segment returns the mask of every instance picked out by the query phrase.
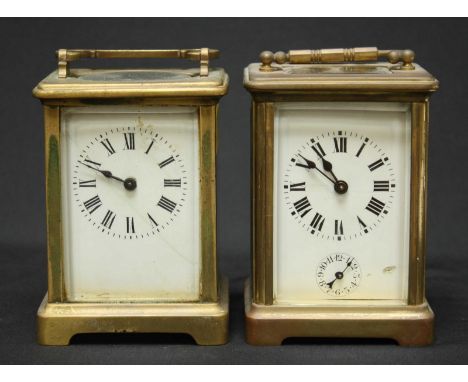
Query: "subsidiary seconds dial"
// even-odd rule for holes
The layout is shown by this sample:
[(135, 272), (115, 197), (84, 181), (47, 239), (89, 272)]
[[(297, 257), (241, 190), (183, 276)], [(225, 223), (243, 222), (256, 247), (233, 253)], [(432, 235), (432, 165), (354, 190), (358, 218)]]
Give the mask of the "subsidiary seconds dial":
[(322, 291), (327, 294), (337, 296), (343, 296), (348, 294), (358, 287), (361, 279), (361, 270), (359, 265), (355, 258), (345, 254), (337, 253), (326, 257), (319, 262), (316, 273), (317, 283)]
[(181, 155), (172, 144), (152, 128), (138, 127), (122, 127), (103, 131), (88, 142), (76, 159), (73, 174), (73, 194), (77, 207), (90, 224), (102, 232), (112, 237), (124, 239), (134, 239), (147, 237), (167, 228), (176, 218), (184, 204), (187, 191), (187, 175)]
[(381, 223), (390, 210), (393, 201), (396, 184), (394, 171), (389, 158), (382, 147), (370, 137), (347, 131), (327, 132), (309, 139), (292, 154), (283, 178), (284, 201), (292, 216), (306, 230), (317, 237), (332, 240), (349, 240), (368, 234)]

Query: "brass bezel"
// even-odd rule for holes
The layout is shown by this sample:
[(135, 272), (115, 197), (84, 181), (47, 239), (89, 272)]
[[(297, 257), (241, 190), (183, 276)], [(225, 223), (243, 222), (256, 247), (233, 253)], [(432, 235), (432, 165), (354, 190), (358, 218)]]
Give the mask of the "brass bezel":
[[(405, 89), (371, 83), (372, 79), (365, 77), (353, 77), (353, 90), (342, 86), (343, 77), (322, 82), (319, 77), (316, 84), (309, 78), (301, 83), (297, 80), (275, 82), (274, 73), (270, 80), (264, 79), (261, 84), (249, 79), (249, 69), (245, 70), (244, 83), (252, 95), (252, 148), (251, 188), (252, 210), (252, 278), (245, 288), (246, 341), (255, 345), (280, 345), (285, 338), (301, 336), (326, 337), (370, 337), (391, 338), (403, 345), (423, 345), (431, 343), (433, 338), (433, 313), (425, 299), (425, 268), (428, 114), (429, 96), (438, 86), (437, 80), (427, 75), (424, 90), (416, 86), (411, 92), (412, 78), (405, 79)], [(410, 197), (410, 239), (408, 297), (408, 304), (401, 307), (335, 307), (331, 308), (274, 304), (273, 265), (273, 222), (274, 136), (275, 103), (282, 102), (403, 102), (411, 104), (411, 174)], [(257, 70), (257, 63), (248, 67)], [(413, 83), (421, 82), (420, 78)]]
[[(94, 332), (181, 332), (190, 334), (198, 344), (214, 345), (227, 343), (228, 337), (228, 285), (226, 280), (221, 282), (217, 271), (216, 242), (216, 164), (217, 142), (217, 110), (220, 97), (227, 92), (228, 79), (226, 74), (223, 84), (212, 89), (204, 88), (199, 93), (178, 88), (172, 89), (170, 82), (149, 96), (138, 93), (133, 89), (126, 90), (109, 88), (98, 98), (90, 98), (87, 92), (81, 94), (79, 88), (65, 95), (62, 89), (50, 89), (42, 95), (37, 86), (34, 93), (43, 102), (45, 134), (45, 159), (48, 279), (48, 293), (38, 311), (38, 342), (45, 345), (67, 345), (74, 334)], [(60, 148), (61, 130), (61, 109), (68, 107), (89, 107), (98, 105), (182, 106), (196, 107), (198, 111), (199, 164), (200, 178), (200, 237), (201, 265), (199, 301), (194, 302), (160, 303), (156, 302), (144, 304), (134, 303), (68, 303), (64, 285), (61, 200)], [(97, 93), (103, 84), (96, 82), (94, 88)]]

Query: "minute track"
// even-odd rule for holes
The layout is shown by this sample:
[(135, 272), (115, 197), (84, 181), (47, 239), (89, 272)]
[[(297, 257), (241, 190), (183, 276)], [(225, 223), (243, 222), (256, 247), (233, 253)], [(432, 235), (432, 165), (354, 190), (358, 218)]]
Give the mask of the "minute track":
[[(149, 128), (144, 129), (126, 126), (103, 131), (86, 144), (78, 156), (72, 181), (75, 200), (81, 207), (80, 211), (91, 226), (115, 239), (144, 239), (168, 229), (177, 221), (177, 217), (184, 206), (189, 185), (183, 157), (171, 144), (169, 139), (165, 139), (159, 132)], [(146, 202), (139, 202), (144, 195), (153, 195)], [(123, 191), (118, 203), (115, 202), (117, 195)], [(155, 187), (154, 191), (150, 191), (147, 187)], [(107, 148), (111, 149), (112, 153)]]
[[(290, 156), (283, 179), (282, 191), (285, 196), (284, 201), (290, 209), (290, 213), (302, 228), (319, 238), (339, 241), (356, 239), (370, 234), (385, 221), (385, 217), (391, 208), (396, 183), (389, 157), (371, 138), (347, 131), (341, 130), (313, 137)], [(340, 182), (342, 176), (351, 182), (351, 188), (346, 184), (342, 193), (333, 188)], [(360, 177), (350, 177), (357, 171)], [(321, 218), (319, 226), (317, 223), (316, 216)], [(378, 162), (379, 167), (375, 167), (374, 162)]]

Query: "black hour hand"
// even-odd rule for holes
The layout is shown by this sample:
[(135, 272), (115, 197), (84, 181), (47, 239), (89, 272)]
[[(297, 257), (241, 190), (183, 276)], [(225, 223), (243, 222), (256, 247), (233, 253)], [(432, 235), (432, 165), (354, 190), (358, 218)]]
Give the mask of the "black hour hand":
[(298, 154), (306, 163), (306, 165), (299, 163), (297, 163), (298, 166), (303, 167), (309, 169), (314, 169), (316, 170), (325, 177), (329, 180), (334, 184), (335, 184), (335, 181), (317, 167), (315, 162), (306, 158), (300, 154)]

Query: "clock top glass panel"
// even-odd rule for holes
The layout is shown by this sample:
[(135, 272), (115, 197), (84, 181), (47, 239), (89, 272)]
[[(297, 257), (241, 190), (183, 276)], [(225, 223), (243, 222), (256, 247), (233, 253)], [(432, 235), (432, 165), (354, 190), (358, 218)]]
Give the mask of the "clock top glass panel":
[(62, 218), (63, 232), (65, 281), (66, 292), (68, 301), (196, 301), (199, 296), (200, 253), (199, 232), (199, 184), (198, 115), (195, 107), (169, 107), (101, 106), (103, 107), (62, 108), (61, 127)]
[(276, 103), (275, 109), (274, 154), (274, 303), (283, 304), (329, 305), (355, 304), (359, 305), (406, 304), (408, 289), (411, 134), (411, 114), (409, 104), (399, 103), (329, 102), (295, 103)]

